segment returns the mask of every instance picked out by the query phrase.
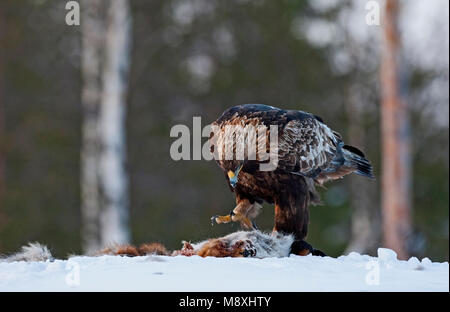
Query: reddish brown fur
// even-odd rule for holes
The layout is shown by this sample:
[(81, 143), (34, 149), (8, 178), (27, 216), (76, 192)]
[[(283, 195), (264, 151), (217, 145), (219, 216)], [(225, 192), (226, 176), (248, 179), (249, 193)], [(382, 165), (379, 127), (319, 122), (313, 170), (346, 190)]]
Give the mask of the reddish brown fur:
[(129, 245), (120, 245), (116, 246), (113, 246), (105, 248), (99, 251), (96, 255), (119, 255), (134, 256), (138, 256), (140, 255), (137, 248), (135, 246)]
[(185, 256), (191, 256), (195, 255), (194, 249), (192, 245), (188, 242), (184, 242), (183, 244), (183, 248), (181, 250), (177, 250), (173, 251), (172, 256), (182, 255)]
[(135, 256), (142, 256), (151, 254), (160, 255), (169, 255), (169, 253), (163, 245), (159, 243), (150, 243), (146, 244), (143, 244), (138, 247), (131, 245), (120, 245), (108, 247), (101, 250), (94, 255), (122, 255), (134, 257)]
[(140, 246), (138, 250), (140, 255), (146, 255), (150, 254), (161, 255), (169, 255), (169, 253), (165, 246), (159, 243), (147, 243), (140, 245)]
[(96, 255), (123, 255), (132, 257), (137, 256), (143, 256), (151, 254), (160, 255), (175, 256), (179, 255), (186, 256), (190, 256), (197, 255), (203, 257), (243, 257), (244, 247), (244, 241), (237, 241), (233, 246), (228, 245), (226, 241), (219, 238), (215, 239), (211, 239), (205, 243), (203, 245), (198, 251), (195, 251), (192, 245), (188, 242), (184, 242), (182, 249), (176, 250), (171, 253), (160, 243), (153, 243), (143, 244), (138, 247), (131, 245), (122, 245), (105, 248), (97, 253)]
[(138, 249), (134, 246), (128, 245), (124, 245), (126, 246), (121, 246), (116, 250), (116, 254), (119, 255), (134, 256), (138, 256), (140, 255)]
[(202, 257), (209, 257), (207, 256), (216, 257), (242, 257), (244, 242), (240, 241), (237, 242), (232, 246), (227, 245), (226, 242), (220, 239), (211, 239), (202, 246), (202, 247), (196, 254)]

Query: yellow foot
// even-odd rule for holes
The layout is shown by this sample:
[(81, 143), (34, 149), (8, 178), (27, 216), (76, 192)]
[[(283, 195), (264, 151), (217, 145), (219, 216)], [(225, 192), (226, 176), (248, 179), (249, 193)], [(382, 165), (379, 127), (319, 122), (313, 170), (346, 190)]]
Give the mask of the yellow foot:
[(221, 216), (216, 215), (218, 216), (212, 216), (211, 220), (212, 226), (214, 223), (214, 222), (218, 224), (224, 223), (228, 223), (232, 221), (232, 219), (231, 215)]

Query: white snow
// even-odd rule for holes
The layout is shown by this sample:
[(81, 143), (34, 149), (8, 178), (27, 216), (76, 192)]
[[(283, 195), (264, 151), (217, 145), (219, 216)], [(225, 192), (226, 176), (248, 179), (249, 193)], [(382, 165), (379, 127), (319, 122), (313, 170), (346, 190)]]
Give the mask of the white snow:
[(302, 257), (293, 255), (283, 258), (208, 258), (178, 256), (174, 257), (160, 256), (129, 257), (111, 256), (90, 257), (84, 256), (71, 257), (67, 260), (60, 260), (41, 262), (0, 262), (0, 291), (215, 291), (435, 291), (449, 291), (449, 267), (447, 262), (441, 263), (431, 262), (427, 257), (420, 261), (414, 257), (406, 261), (397, 261), (395, 252), (380, 248), (376, 257), (354, 253), (336, 258), (309, 256)]

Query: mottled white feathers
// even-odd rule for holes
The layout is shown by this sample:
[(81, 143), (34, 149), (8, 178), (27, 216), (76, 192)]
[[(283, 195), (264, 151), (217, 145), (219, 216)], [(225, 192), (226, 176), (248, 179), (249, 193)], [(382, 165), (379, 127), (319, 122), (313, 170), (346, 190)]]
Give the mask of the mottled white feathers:
[(336, 156), (337, 146), (340, 141), (339, 135), (333, 131), (326, 125), (314, 118), (299, 120), (293, 120), (287, 123), (280, 138), (279, 158), (281, 164), (289, 168), (293, 168), (292, 172), (308, 175), (318, 169), (326, 169), (332, 160)]

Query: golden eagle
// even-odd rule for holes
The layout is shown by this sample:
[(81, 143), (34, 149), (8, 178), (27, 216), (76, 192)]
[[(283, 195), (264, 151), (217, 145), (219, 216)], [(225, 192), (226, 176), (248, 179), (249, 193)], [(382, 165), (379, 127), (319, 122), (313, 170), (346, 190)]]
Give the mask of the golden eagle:
[[(212, 217), (211, 221), (217, 223), (240, 222), (244, 228), (251, 229), (256, 227), (252, 220), (258, 215), (264, 201), (275, 204), (275, 214), (274, 231), (293, 235), (300, 244), (296, 253), (301, 253), (303, 249), (314, 250), (304, 240), (307, 234), (309, 219), (309, 204), (318, 202), (315, 184), (321, 185), (326, 181), (340, 178), (351, 173), (373, 178), (372, 166), (359, 149), (344, 144), (341, 135), (328, 127), (319, 116), (296, 110), (285, 110), (261, 104), (247, 104), (228, 108), (212, 125), (212, 132), (209, 140), (212, 152), (218, 164), (223, 171), (230, 188), (236, 194), (236, 207), (229, 215)], [(259, 157), (264, 151), (269, 156), (276, 152), (277, 158), (273, 170), (261, 170), (261, 164), (267, 164), (272, 160)], [(277, 145), (275, 150), (271, 144), (270, 133), (277, 130)], [(233, 152), (234, 157), (223, 157), (226, 149)], [(262, 129), (266, 129), (254, 135), (255, 131), (242, 131), (242, 129)], [(257, 153), (249, 151), (248, 145), (256, 146)], [(242, 158), (236, 157), (238, 151), (244, 151)]]

